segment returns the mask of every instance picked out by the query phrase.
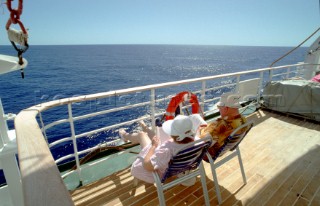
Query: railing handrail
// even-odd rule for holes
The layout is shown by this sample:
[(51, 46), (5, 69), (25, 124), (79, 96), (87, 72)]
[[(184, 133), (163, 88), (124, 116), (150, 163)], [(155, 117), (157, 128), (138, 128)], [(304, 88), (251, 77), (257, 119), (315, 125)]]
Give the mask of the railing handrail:
[(39, 104), (23, 110), (21, 111), (30, 110), (35, 110), (39, 112), (42, 112), (56, 106), (66, 105), (71, 103), (75, 103), (83, 101), (88, 101), (96, 99), (105, 98), (114, 96), (127, 94), (139, 91), (144, 91), (179, 85), (184, 84), (188, 84), (196, 82), (205, 81), (234, 76), (246, 74), (262, 72), (280, 69), (290, 67), (309, 65), (304, 63), (299, 63), (297, 64), (287, 65), (275, 67), (270, 67), (258, 69), (239, 72), (216, 75), (205, 77), (189, 79), (185, 80), (166, 82), (167, 83), (153, 84), (144, 86), (134, 87), (130, 88), (111, 91), (92, 94), (87, 95), (83, 95), (75, 97), (65, 98), (59, 100), (55, 100)]
[[(205, 82), (209, 80), (228, 77), (237, 76), (237, 82), (241, 74), (260, 73), (261, 77), (264, 72), (284, 68), (307, 65), (303, 63), (298, 64), (288, 65), (276, 67), (258, 69), (240, 72), (191, 79), (150, 85), (119, 90), (81, 96), (52, 101), (33, 106), (27, 109), (22, 110), (17, 116), (15, 120), (15, 125), (17, 136), (18, 150), (25, 205), (73, 205), (70, 195), (62, 181), (60, 174), (49, 149), (47, 143), (37, 122), (36, 117), (40, 113), (46, 110), (57, 106), (66, 105), (71, 105), (72, 103), (110, 97), (118, 95), (122, 95), (140, 91), (145, 91), (149, 90), (154, 96), (154, 90), (156, 89), (191, 83), (200, 82), (204, 82), (202, 90), (205, 90)], [(154, 106), (154, 99), (152, 96), (150, 102)]]
[[(73, 117), (72, 120), (75, 121), (99, 115), (106, 114), (130, 108), (131, 109), (133, 108), (150, 104), (150, 101), (146, 101), (148, 102), (145, 102), (134, 104), (127, 106), (114, 108), (92, 113), (87, 114)], [(78, 138), (86, 136), (97, 132), (101, 132), (106, 130), (111, 129), (128, 124), (134, 122), (134, 120), (132, 121), (124, 122), (124, 123), (116, 125), (108, 126), (88, 132), (85, 132), (81, 134), (75, 135), (76, 138)], [(218, 78), (221, 78), (228, 76), (227, 77), (236, 75), (239, 81), (240, 74), (238, 73), (242, 73), (246, 74), (259, 71), (263, 73), (264, 69), (258, 69), (256, 70), (252, 70), (248, 72), (239, 72), (235, 73), (225, 74)], [(62, 119), (48, 124), (44, 127), (44, 131), (50, 128), (59, 124), (65, 123), (69, 121), (69, 119)], [(230, 84), (214, 87), (215, 88), (205, 89), (204, 93), (205, 92), (211, 90), (216, 90), (216, 89), (235, 85), (238, 83), (232, 83)], [(211, 80), (211, 78), (215, 76), (209, 76), (211, 77), (196, 78), (191, 80), (203, 81), (203, 79), (207, 79)], [(149, 85), (146, 87), (153, 89), (157, 89), (160, 88), (154, 85), (159, 85), (160, 84), (155, 84), (153, 85)], [(215, 100), (216, 98), (209, 100), (203, 100), (203, 102), (200, 102), (200, 106), (211, 101)], [(52, 146), (62, 142), (61, 140), (58, 140), (49, 144), (52, 145)], [(273, 75), (274, 76), (278, 76), (288, 74), (286, 73), (279, 73), (281, 74)], [(287, 66), (281, 66), (274, 69), (284, 68)], [(164, 98), (160, 99), (156, 100), (158, 101), (163, 101), (166, 99)], [(69, 138), (64, 138), (64, 141), (68, 141), (71, 139)], [(140, 92), (142, 90), (135, 90), (131, 92), (139, 91)], [(162, 114), (157, 114), (154, 116), (159, 116)], [(175, 84), (177, 82), (170, 82), (168, 83), (173, 83)], [(189, 80), (185, 80), (185, 81), (190, 82), (190, 78)], [(113, 92), (118, 94), (120, 94), (115, 91)], [(198, 91), (199, 94), (202, 91)], [(141, 87), (136, 87), (139, 88)], [(136, 88), (131, 88), (134, 89)]]

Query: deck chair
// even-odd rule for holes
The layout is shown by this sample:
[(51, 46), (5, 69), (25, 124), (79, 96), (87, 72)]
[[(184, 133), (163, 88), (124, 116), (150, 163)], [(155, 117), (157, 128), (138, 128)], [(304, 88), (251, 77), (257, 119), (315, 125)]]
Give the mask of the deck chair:
[[(207, 149), (212, 145), (212, 138), (210, 135), (205, 138), (187, 144), (182, 148), (171, 158), (168, 168), (161, 178), (157, 172), (153, 172), (153, 176), (156, 184), (160, 206), (165, 206), (165, 200), (163, 191), (181, 183), (189, 179), (200, 175), (205, 201), (205, 205), (210, 206), (206, 182), (206, 177), (202, 161), (203, 157), (207, 153)], [(186, 172), (184, 171), (189, 171), (189, 173), (181, 177), (177, 177), (177, 178), (171, 181), (167, 182), (165, 181), (170, 177), (175, 176), (181, 173)]]
[[(222, 200), (218, 182), (216, 171), (216, 169), (236, 156), (238, 156), (239, 163), (243, 179), (244, 184), (246, 184), (247, 183), (244, 168), (242, 162), (240, 151), (239, 147), (238, 146), (243, 139), (253, 126), (253, 122), (249, 121), (235, 129), (227, 138), (224, 144), (215, 155), (216, 156), (211, 156), (207, 151), (207, 154), (206, 154), (210, 164), (214, 181), (216, 193), (218, 199), (218, 203), (221, 204)], [(233, 152), (225, 156), (224, 154), (229, 151)], [(223, 157), (222, 159), (217, 162), (216, 161), (219, 157)], [(247, 128), (243, 132), (239, 132), (245, 128)]]

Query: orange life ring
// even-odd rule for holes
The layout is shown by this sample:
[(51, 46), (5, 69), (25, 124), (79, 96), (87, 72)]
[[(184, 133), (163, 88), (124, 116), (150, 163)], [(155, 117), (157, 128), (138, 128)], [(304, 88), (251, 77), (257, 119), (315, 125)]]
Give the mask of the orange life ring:
[(187, 91), (184, 91), (177, 94), (177, 95), (172, 98), (168, 105), (165, 116), (166, 116), (166, 120), (174, 119), (175, 115), (175, 112), (180, 103), (181, 103), (184, 101), (189, 101), (189, 102), (191, 105), (192, 110), (192, 114), (200, 113), (200, 107), (197, 96), (196, 95), (192, 93)]

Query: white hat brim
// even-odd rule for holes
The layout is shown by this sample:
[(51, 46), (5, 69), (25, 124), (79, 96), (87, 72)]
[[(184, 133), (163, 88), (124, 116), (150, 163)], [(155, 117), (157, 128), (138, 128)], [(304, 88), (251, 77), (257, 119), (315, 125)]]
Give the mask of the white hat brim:
[(226, 106), (224, 107), (235, 108), (241, 108), (242, 107), (240, 103), (234, 104), (231, 106), (232, 105), (227, 105), (222, 102), (219, 102), (214, 105), (217, 107), (219, 106), (220, 107)]
[(171, 131), (172, 127), (173, 120), (168, 120), (166, 121), (162, 124), (162, 128), (165, 133), (171, 136), (172, 134), (171, 135), (172, 129)]

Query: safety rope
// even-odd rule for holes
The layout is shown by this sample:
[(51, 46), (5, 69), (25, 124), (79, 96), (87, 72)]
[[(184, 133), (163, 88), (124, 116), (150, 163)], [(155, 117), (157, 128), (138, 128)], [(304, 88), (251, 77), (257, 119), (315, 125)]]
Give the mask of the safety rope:
[[(8, 33), (8, 37), (11, 43), (15, 49), (18, 53), (19, 65), (21, 65), (21, 74), (22, 78), (24, 78), (23, 65), (24, 64), (22, 56), (23, 53), (26, 52), (29, 47), (28, 40), (28, 33), (20, 19), (20, 15), (22, 14), (23, 8), (23, 0), (19, 0), (18, 7), (17, 9), (12, 9), (11, 1), (14, 1), (12, 0), (7, 0), (7, 7), (10, 13), (10, 16), (8, 20), (6, 25), (6, 29)], [(11, 24), (16, 24), (20, 25), (21, 31), (16, 30), (12, 28), (10, 28)], [(16, 44), (20, 44), (20, 48), (18, 48)]]
[(275, 63), (279, 61), (291, 53), (302, 45), (314, 35), (320, 30), (320, 27), (307, 38), (297, 46), (288, 52), (284, 55), (279, 58), (272, 63), (269, 67), (272, 67)]

